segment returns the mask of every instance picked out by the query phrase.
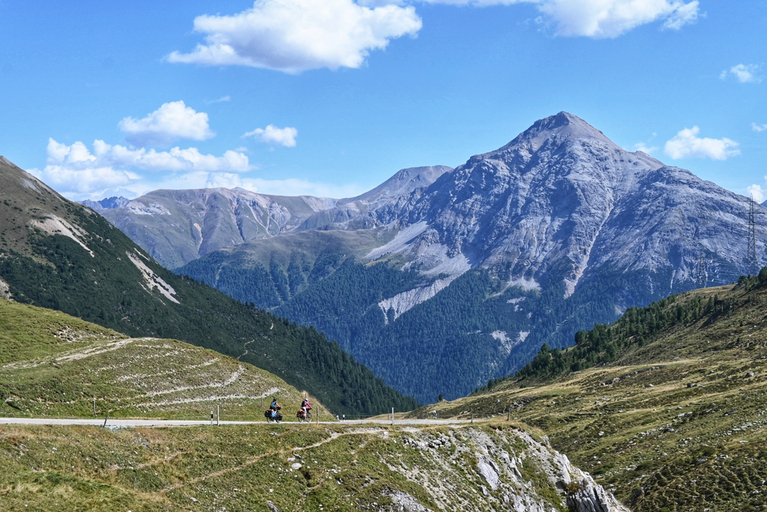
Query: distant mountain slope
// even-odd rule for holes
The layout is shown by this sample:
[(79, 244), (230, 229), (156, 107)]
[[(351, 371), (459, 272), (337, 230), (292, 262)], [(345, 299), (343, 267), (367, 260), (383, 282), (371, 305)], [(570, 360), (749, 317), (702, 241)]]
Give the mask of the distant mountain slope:
[(331, 207), (335, 204), (334, 200), (306, 196), (294, 197), (270, 196), (239, 189), (232, 190), (220, 188), (193, 190), (160, 190), (149, 193), (117, 208), (97, 210), (106, 218), (125, 233), (155, 259), (168, 269), (176, 268), (213, 251), (255, 239), (272, 237), (284, 231), (290, 231), (314, 213)]
[(495, 382), (480, 392), (453, 402), (441, 402), (412, 413), (429, 418), (436, 409), (440, 418), (468, 416), (470, 410), (474, 417), (508, 414), (511, 418), (543, 429), (555, 447), (593, 475), (599, 483), (612, 490), (634, 512), (673, 510), (680, 512), (754, 510), (767, 507), (767, 499), (761, 487), (767, 478), (767, 393), (767, 267), (756, 277), (740, 279), (737, 285), (697, 290), (669, 297), (644, 308), (631, 308), (617, 322), (577, 334), (578, 344), (565, 350), (545, 348), (514, 377)]
[[(197, 260), (178, 270), (243, 300), (270, 308), (300, 323), (316, 326), (397, 388), (426, 402), (441, 394), (450, 398), (461, 396), (495, 378), (514, 372), (528, 362), (545, 342), (552, 348), (571, 345), (576, 331), (616, 319), (624, 310), (700, 286), (730, 283), (747, 272), (748, 199), (646, 155), (625, 151), (583, 120), (564, 112), (538, 121), (503, 148), (473, 157), (454, 170), (442, 172), (431, 185), (366, 208), (344, 209), (344, 204), (314, 215), (304, 223), (330, 232), (341, 230), (348, 235), (345, 245), (321, 251), (314, 231), (298, 231), (266, 240), (257, 240)], [(767, 263), (765, 225), (756, 224), (757, 264)], [(291, 238), (290, 253), (276, 249), (285, 235)], [(767, 210), (755, 204), (762, 216)]]
[[(262, 420), (261, 414), (275, 395), (284, 406), (287, 421), (293, 420), (303, 396), (301, 392), (274, 375), (248, 364), (212, 351), (174, 340), (151, 338), (132, 338), (59, 312), (0, 299), (0, 416), (9, 417), (19, 416), (86, 417), (135, 417), (172, 418), (206, 420), (212, 410), (221, 412), (221, 418), (229, 420)], [(329, 416), (319, 403), (314, 403), (316, 409)]]
[(94, 210), (99, 211), (120, 208), (126, 206), (130, 201), (129, 199), (122, 197), (113, 196), (99, 201), (87, 200), (82, 201), (81, 203), (86, 206)]
[(426, 166), (422, 167), (403, 169), (377, 187), (361, 195), (354, 198), (339, 200), (335, 207), (315, 213), (301, 224), (300, 230), (315, 229), (330, 229), (359, 230), (382, 225), (381, 219), (390, 218), (392, 212), (402, 207), (407, 203), (411, 203), (435, 181), (445, 174), (451, 172), (452, 168), (445, 166)]
[(236, 301), (204, 285), (173, 274), (159, 265), (117, 229), (91, 210), (63, 198), (31, 175), (4, 160), (0, 164), (0, 280), (6, 284), (1, 285), (15, 300), (62, 311), (133, 336), (173, 338), (215, 350), (272, 372), (299, 389), (306, 389), (336, 413), (365, 414), (412, 407), (414, 402), (389, 389), (367, 369), (311, 328), (303, 328)]

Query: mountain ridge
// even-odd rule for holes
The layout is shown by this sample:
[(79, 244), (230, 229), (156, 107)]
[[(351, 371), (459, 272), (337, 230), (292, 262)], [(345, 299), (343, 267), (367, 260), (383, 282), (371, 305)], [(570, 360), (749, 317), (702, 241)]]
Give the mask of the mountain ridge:
[(5, 294), (17, 301), (58, 310), (135, 337), (147, 336), (177, 339), (242, 359), (279, 376), (295, 387), (308, 390), (335, 412), (352, 414), (382, 412), (394, 406), (400, 409), (411, 407), (416, 403), (388, 388), (367, 369), (314, 329), (301, 327), (287, 320), (234, 300), (211, 288), (166, 270), (104, 218), (87, 207), (68, 201), (32, 175), (3, 161), (0, 165), (0, 278), (7, 285)]
[[(433, 182), (370, 208), (335, 207), (313, 215), (317, 222), (290, 233), (290, 248), (280, 242), (280, 236), (249, 242), (196, 260), (177, 270), (245, 300), (270, 308), (302, 324), (315, 326), (373, 368), (396, 388), (417, 394), (425, 403), (440, 393), (452, 398), (466, 394), (490, 379), (514, 372), (532, 358), (544, 343), (560, 348), (572, 344), (576, 331), (613, 320), (626, 309), (705, 285), (730, 283), (747, 273), (748, 199), (640, 152), (625, 151), (585, 121), (565, 111), (539, 121), (497, 150), (472, 156), (463, 164), (438, 176)], [(317, 230), (346, 233), (343, 243), (320, 252), (311, 239)], [(756, 225), (757, 264), (767, 263), (766, 228)]]

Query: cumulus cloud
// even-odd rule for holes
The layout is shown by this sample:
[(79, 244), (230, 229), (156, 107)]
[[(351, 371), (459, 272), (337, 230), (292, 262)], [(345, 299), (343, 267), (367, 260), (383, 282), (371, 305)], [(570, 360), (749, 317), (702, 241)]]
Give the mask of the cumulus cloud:
[(183, 149), (175, 147), (167, 151), (148, 150), (144, 148), (135, 149), (120, 145), (110, 145), (101, 140), (94, 140), (92, 153), (80, 140), (71, 145), (60, 143), (51, 138), (47, 148), (47, 164), (52, 165), (60, 165), (75, 170), (104, 167), (133, 168), (152, 171), (166, 171), (245, 172), (251, 170), (247, 155), (229, 150), (219, 157), (208, 154), (203, 154), (195, 147)]
[(737, 149), (738, 143), (728, 138), (717, 139), (697, 137), (700, 131), (699, 126), (694, 126), (691, 129), (687, 128), (683, 129), (674, 137), (665, 143), (664, 152), (673, 159), (692, 158), (708, 158), (716, 160), (723, 160), (740, 154), (740, 150)]
[(720, 75), (720, 79), (724, 80), (728, 78), (728, 76), (734, 76), (739, 83), (760, 83), (763, 79), (760, 73), (760, 65), (754, 64), (739, 64), (734, 66), (733, 66), (728, 70), (723, 70)]
[(758, 125), (757, 123), (752, 123), (752, 127), (753, 131), (758, 132), (760, 132), (767, 131), (767, 124)]
[(272, 69), (290, 73), (297, 73), (311, 69), (328, 68), (334, 70), (342, 67), (359, 68), (364, 62), (370, 51), (384, 49), (391, 39), (417, 34), (423, 23), (412, 6), (385, 5), (372, 8), (360, 5), (351, 0), (256, 0), (251, 8), (234, 15), (202, 15), (194, 19), (194, 30), (205, 35), (205, 44), (200, 44), (190, 53), (172, 52), (166, 59), (171, 62), (213, 65), (238, 65)]
[(765, 195), (767, 191), (757, 184), (753, 184), (747, 187), (747, 191), (754, 201), (761, 204), (765, 199)]
[(663, 28), (676, 30), (697, 20), (699, 16), (699, 4), (697, 0), (687, 2), (679, 0), (421, 0), (427, 3), (480, 6), (505, 5), (520, 3), (533, 3), (543, 15), (542, 23), (553, 26), (556, 34), (562, 36), (583, 36), (597, 38), (613, 38), (621, 35), (638, 26), (657, 21), (663, 21)]
[(176, 101), (164, 104), (155, 111), (140, 119), (129, 117), (122, 119), (118, 124), (119, 129), (126, 134), (126, 140), (130, 143), (141, 147), (157, 145), (167, 145), (174, 141), (181, 139), (189, 139), (201, 141), (211, 138), (215, 134), (209, 129), (207, 113), (197, 112), (192, 107), (187, 107), (183, 101)]
[[(68, 145), (50, 138), (47, 148), (47, 166), (41, 170), (34, 170), (34, 174), (66, 196), (74, 199), (95, 198), (100, 199), (109, 194), (114, 195), (118, 190), (133, 191), (137, 194), (162, 186), (151, 186), (152, 182), (172, 180), (187, 184), (175, 188), (190, 188), (194, 186), (205, 186), (206, 181), (216, 181), (215, 175), (219, 173), (230, 175), (247, 172), (253, 169), (246, 155), (230, 150), (219, 156), (201, 153), (197, 148), (173, 148), (168, 151), (148, 150), (144, 148), (137, 149), (119, 145), (110, 145), (101, 140), (94, 141), (92, 151), (81, 141)], [(148, 171), (154, 175), (148, 178), (139, 174), (140, 171)]]
[(286, 147), (295, 147), (298, 133), (297, 129), (293, 127), (278, 128), (270, 124), (265, 128), (258, 128), (250, 132), (245, 133), (242, 137), (253, 137), (257, 140), (273, 145), (278, 145)]

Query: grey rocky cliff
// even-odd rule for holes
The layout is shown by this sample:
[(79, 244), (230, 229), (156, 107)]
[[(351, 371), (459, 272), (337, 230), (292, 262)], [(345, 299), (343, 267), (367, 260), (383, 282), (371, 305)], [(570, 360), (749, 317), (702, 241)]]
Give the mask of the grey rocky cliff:
[(193, 190), (158, 190), (128, 202), (121, 207), (97, 211), (167, 268), (176, 268), (202, 256), (223, 248), (234, 246), (253, 240), (272, 237), (294, 229), (314, 213), (333, 207), (336, 200), (308, 196), (290, 197), (263, 195), (244, 190), (216, 188)]
[[(466, 427), (451, 429), (447, 432), (413, 431), (403, 439), (406, 451), (417, 452), (396, 462), (392, 456), (382, 455), (382, 461), (389, 469), (402, 475), (426, 491), (439, 510), (491, 511), (502, 510), (533, 512), (556, 512), (566, 506), (577, 512), (629, 512), (613, 495), (595, 482), (591, 476), (571, 464), (567, 457), (535, 439), (525, 431), (508, 428), (495, 429)], [(430, 510), (412, 496), (400, 490), (393, 490), (390, 494), (392, 506), (380, 507), (382, 511), (421, 511)], [(410, 464), (406, 460), (420, 461)]]
[[(744, 272), (747, 199), (705, 181), (684, 170), (669, 166), (643, 153), (623, 150), (586, 122), (570, 114), (564, 113), (539, 121), (503, 148), (471, 158), (467, 163), (442, 176), (413, 202), (403, 202), (395, 216), (401, 226), (424, 224), (423, 232), (398, 249), (400, 254), (410, 254), (417, 265), (427, 270), (461, 254), (474, 266), (507, 272), (509, 283), (526, 282), (533, 287), (544, 281), (562, 281), (565, 297), (572, 295), (581, 280), (605, 268), (669, 275), (665, 283), (642, 283), (646, 288), (664, 294), (694, 287), (700, 259), (706, 259), (708, 283), (731, 282)], [(757, 251), (760, 262), (765, 262), (765, 227), (758, 226)], [(443, 258), (433, 258), (437, 243)], [(389, 216), (377, 220), (387, 223)], [(431, 259), (420, 257), (426, 252)]]

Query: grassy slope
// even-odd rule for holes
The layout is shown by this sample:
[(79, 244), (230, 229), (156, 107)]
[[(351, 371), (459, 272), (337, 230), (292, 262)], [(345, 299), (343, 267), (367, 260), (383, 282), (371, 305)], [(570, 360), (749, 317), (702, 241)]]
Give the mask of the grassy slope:
[[(542, 429), (550, 436), (553, 446), (568, 455), (575, 464), (591, 472), (635, 512), (762, 510), (767, 504), (763, 482), (767, 480), (767, 323), (767, 289), (759, 288), (755, 277), (748, 286), (707, 289), (683, 294), (667, 304), (671, 311), (696, 303), (695, 298), (714, 299), (714, 310), (644, 338), (643, 344), (629, 344), (614, 362), (546, 381), (506, 381), (488, 391), (451, 402), (443, 402), (416, 411), (412, 414), (426, 416), (436, 409), (441, 417), (495, 415), (519, 420)], [(620, 321), (613, 328), (620, 330)]]
[[(532, 447), (516, 429), (479, 426), (449, 427), (371, 427), (261, 424), (193, 427), (110, 429), (95, 427), (0, 427), (0, 509), (52, 511), (64, 510), (203, 511), (213, 510), (292, 511), (425, 510), (418, 505), (434, 510), (488, 511), (508, 508), (510, 499), (531, 497), (551, 511), (566, 512), (564, 491), (558, 491), (544, 470), (552, 471), (539, 463), (541, 450)], [(480, 459), (502, 470), (498, 489), (492, 490), (477, 466)], [(404, 508), (395, 502), (395, 495), (404, 496), (415, 506)]]
[[(0, 416), (92, 417), (94, 396), (98, 416), (171, 418), (184, 419), (205, 419), (220, 405), (222, 420), (261, 420), (262, 402), (269, 402), (274, 395), (285, 405), (286, 420), (298, 409), (303, 394), (277, 377), (263, 370), (212, 351), (174, 340), (151, 338), (132, 338), (59, 312), (0, 300)], [(330, 415), (317, 403), (326, 418)]]

